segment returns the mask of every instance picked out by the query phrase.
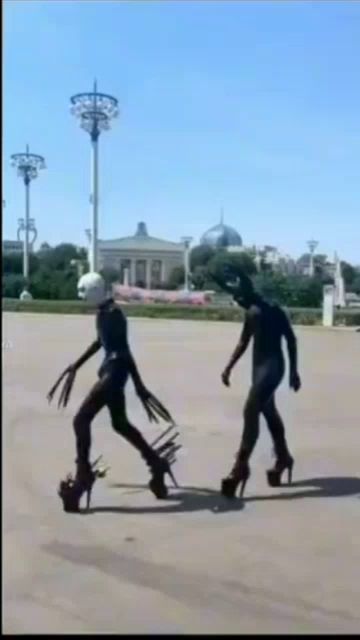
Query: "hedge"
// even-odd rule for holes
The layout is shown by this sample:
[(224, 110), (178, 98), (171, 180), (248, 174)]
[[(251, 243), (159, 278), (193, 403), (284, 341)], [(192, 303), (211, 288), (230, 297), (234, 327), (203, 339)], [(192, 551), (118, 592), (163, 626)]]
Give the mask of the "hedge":
[[(223, 307), (211, 305), (203, 307), (171, 304), (166, 305), (156, 304), (124, 304), (123, 308), (127, 316), (164, 319), (182, 319), (216, 321), (230, 321), (234, 322), (241, 321), (243, 317), (243, 311), (237, 307)], [(85, 303), (79, 300), (65, 301), (43, 300), (22, 301), (15, 299), (2, 299), (2, 310), (8, 312), (29, 312), (67, 314), (93, 314), (93, 310)], [(287, 310), (292, 323), (300, 325), (322, 325), (322, 309), (306, 309), (296, 308)], [(360, 326), (360, 309), (336, 310), (334, 324), (338, 326)]]

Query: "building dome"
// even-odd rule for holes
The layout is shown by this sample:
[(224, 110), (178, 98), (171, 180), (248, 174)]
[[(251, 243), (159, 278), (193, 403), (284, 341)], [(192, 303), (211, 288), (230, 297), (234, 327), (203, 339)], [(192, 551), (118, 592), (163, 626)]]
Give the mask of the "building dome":
[(240, 235), (236, 230), (222, 222), (221, 223), (209, 229), (202, 237), (199, 244), (210, 246), (214, 248), (226, 247), (231, 246), (242, 246), (242, 239)]

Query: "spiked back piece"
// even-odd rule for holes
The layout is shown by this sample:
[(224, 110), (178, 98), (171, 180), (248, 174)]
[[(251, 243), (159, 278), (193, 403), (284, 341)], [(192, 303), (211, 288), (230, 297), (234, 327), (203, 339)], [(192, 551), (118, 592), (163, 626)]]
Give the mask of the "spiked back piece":
[[(166, 428), (151, 444), (152, 447), (158, 455), (165, 459), (171, 467), (176, 461), (176, 452), (182, 448), (180, 444), (175, 444), (175, 440), (179, 437), (179, 430), (178, 432), (177, 427), (174, 422), (170, 427)], [(178, 488), (178, 485), (175, 478), (171, 470), (170, 474), (173, 481), (175, 487)]]

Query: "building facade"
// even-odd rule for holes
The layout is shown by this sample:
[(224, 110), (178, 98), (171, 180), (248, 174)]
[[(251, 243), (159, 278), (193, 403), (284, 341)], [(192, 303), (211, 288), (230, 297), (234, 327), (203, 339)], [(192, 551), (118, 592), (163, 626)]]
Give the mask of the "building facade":
[(260, 270), (262, 264), (271, 268), (272, 270), (285, 275), (294, 275), (296, 271), (296, 262), (290, 255), (281, 253), (278, 248), (271, 245), (263, 245), (251, 248), (254, 255), (257, 266)]
[[(20, 254), (23, 252), (23, 241), (17, 240), (3, 240), (2, 244), (2, 248), (3, 254), (11, 254), (15, 253)], [(32, 248), (30, 245), (29, 249), (31, 252)]]
[(167, 281), (173, 269), (184, 265), (184, 254), (185, 248), (183, 243), (177, 243), (152, 237), (148, 233), (145, 222), (140, 222), (134, 235), (129, 237), (111, 240), (99, 240), (98, 246), (99, 256), (99, 269), (113, 269), (119, 272), (119, 279), (121, 283), (125, 283), (127, 274), (127, 283), (131, 286), (138, 286), (146, 288), (156, 288)]

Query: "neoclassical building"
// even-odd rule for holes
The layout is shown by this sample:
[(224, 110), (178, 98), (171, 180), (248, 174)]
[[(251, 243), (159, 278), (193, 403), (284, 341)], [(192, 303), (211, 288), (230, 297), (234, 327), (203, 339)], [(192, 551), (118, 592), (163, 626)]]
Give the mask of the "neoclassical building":
[(184, 264), (184, 255), (185, 247), (183, 243), (177, 243), (152, 237), (148, 233), (145, 222), (140, 222), (133, 236), (110, 240), (99, 240), (98, 246), (99, 256), (99, 269), (110, 268), (117, 270), (120, 275), (120, 282), (124, 282), (125, 271), (127, 270), (129, 278), (129, 286), (140, 286), (148, 288), (156, 288), (167, 281), (173, 269)]

